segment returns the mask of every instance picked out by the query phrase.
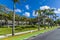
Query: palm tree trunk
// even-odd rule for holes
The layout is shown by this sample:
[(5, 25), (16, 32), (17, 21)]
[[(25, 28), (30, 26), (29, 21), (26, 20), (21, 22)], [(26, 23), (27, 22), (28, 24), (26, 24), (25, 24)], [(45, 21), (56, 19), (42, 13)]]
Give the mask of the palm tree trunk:
[(44, 29), (46, 29), (45, 22), (45, 18), (43, 18), (43, 21)]
[(38, 31), (40, 31), (40, 20), (38, 16)]
[[(48, 19), (48, 29), (50, 25), (49, 20)], [(48, 17), (49, 19), (49, 14)]]
[(15, 26), (15, 8), (16, 8), (14, 3), (14, 6), (13, 13), (14, 11), (13, 15), (13, 19), (12, 24), (13, 22), (12, 29), (12, 36), (14, 36)]

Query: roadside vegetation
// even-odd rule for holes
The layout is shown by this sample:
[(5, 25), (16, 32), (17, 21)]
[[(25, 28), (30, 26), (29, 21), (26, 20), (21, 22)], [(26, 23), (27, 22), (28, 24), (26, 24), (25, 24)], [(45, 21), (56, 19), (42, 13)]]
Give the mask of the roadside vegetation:
[[(21, 26), (16, 26), (15, 31), (15, 33), (20, 32), (22, 32), (32, 30), (36, 30), (37, 28), (37, 27), (29, 25), (25, 26), (27, 25), (23, 26), (25, 25)], [(9, 28), (5, 26), (6, 27), (0, 28), (0, 35), (2, 35), (11, 34), (12, 32), (12, 28), (11, 27)]]
[(54, 28), (49, 28), (48, 30), (48, 28), (44, 30), (45, 29), (38, 31), (33, 32), (31, 33), (23, 34), (15, 36), (11, 37), (13, 36), (11, 36), (0, 40), (22, 40), (27, 39), (31, 37), (36, 36), (40, 34), (44, 34), (42, 33), (53, 30), (57, 28), (58, 27), (52, 27)]
[[(57, 19), (58, 15), (57, 17), (56, 13), (54, 13), (54, 10), (56, 9), (48, 9), (40, 10), (42, 9), (35, 10), (35, 14), (39, 13), (38, 14), (35, 18), (29, 18), (25, 16), (23, 16), (16, 14), (15, 10), (16, 8), (16, 3), (20, 2), (18, 1), (20, 0), (14, 0), (12, 1), (14, 4), (13, 11), (8, 8), (5, 6), (1, 4), (0, 5), (0, 35), (12, 34), (13, 38), (12, 36), (11, 39), (10, 38), (10, 37), (4, 40), (12, 40), (14, 39), (18, 40), (19, 39), (20, 40), (20, 34), (19, 36), (15, 36), (14, 33), (27, 31), (32, 30), (36, 30), (37, 29), (39, 31), (35, 32), (34, 32), (26, 34), (21, 35), (21, 40), (25, 38), (23, 37), (28, 37), (42, 33), (43, 33), (49, 30), (54, 29), (55, 25), (56, 27), (60, 25), (60, 19)], [(44, 30), (39, 30), (42, 28), (44, 28)], [(24, 0), (24, 2), (25, 2), (25, 1)]]

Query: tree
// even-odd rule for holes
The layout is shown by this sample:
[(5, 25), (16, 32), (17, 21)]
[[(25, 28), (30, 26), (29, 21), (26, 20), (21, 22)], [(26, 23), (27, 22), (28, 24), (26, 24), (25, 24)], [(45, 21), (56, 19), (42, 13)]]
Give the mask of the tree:
[(35, 14), (38, 13), (38, 18), (37, 16), (38, 20), (38, 32), (40, 29), (40, 19), (42, 11), (43, 10), (37, 10), (36, 9)]
[(56, 20), (58, 16), (55, 14), (53, 17), (54, 21), (54, 25), (57, 26), (57, 24)]
[(8, 14), (4, 12), (3, 17), (3, 18), (5, 21), (5, 25), (9, 24), (8, 23), (8, 19), (9, 15)]
[(56, 22), (60, 27), (60, 19), (56, 19), (58, 20), (55, 20), (55, 24)]
[(17, 21), (18, 26), (19, 24), (19, 22), (21, 18), (20, 16), (16, 14), (15, 17), (15, 21)]
[[(1, 23), (2, 26), (2, 23), (3, 25), (2, 20), (5, 20), (5, 17), (4, 16), (6, 16), (6, 12), (5, 13), (6, 10), (4, 9), (8, 7), (5, 6), (0, 4), (0, 15), (1, 19), (0, 17)], [(5, 14), (5, 15), (4, 15), (4, 14)]]
[[(51, 17), (53, 17), (55, 15), (54, 10), (55, 9), (45, 9), (43, 10), (37, 10), (36, 13), (38, 12), (38, 21), (40, 26), (40, 24), (44, 25), (44, 29), (46, 29), (46, 26), (45, 28), (46, 24), (46, 20), (47, 18), (52, 19)], [(49, 23), (48, 21), (48, 24), (51, 24), (53, 22)], [(49, 19), (49, 21), (50, 21), (50, 20)], [(38, 29), (39, 29), (39, 28), (38, 27)]]
[(14, 5), (12, 6), (14, 6), (13, 9), (13, 19), (12, 24), (13, 22), (12, 31), (12, 36), (14, 36), (15, 24), (15, 16), (16, 4), (17, 2), (18, 4), (19, 0), (13, 0)]
[[(19, 3), (21, 1), (17, 0), (13, 0), (14, 5), (13, 10), (13, 21), (12, 32), (12, 36), (14, 36), (14, 32), (15, 26), (15, 15), (16, 3)], [(26, 0), (24, 0), (24, 1), (25, 1)]]
[(8, 20), (11, 20), (12, 22), (13, 17), (12, 19), (13, 15), (13, 11), (9, 11), (8, 15), (8, 17), (9, 15)]
[[(54, 13), (54, 9), (45, 9), (45, 10), (43, 10), (44, 15), (46, 15), (46, 17), (47, 19), (52, 19), (53, 16), (57, 14)], [(51, 20), (48, 21), (48, 23), (49, 25), (53, 25), (54, 23), (53, 22), (54, 22), (54, 20), (51, 21)], [(50, 21), (50, 22), (49, 22)]]

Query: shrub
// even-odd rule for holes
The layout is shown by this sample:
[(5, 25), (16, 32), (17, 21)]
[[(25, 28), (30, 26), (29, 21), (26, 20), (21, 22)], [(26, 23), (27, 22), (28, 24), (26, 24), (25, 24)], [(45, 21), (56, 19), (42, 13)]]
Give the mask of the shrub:
[(26, 26), (22, 25), (24, 26), (16, 26), (15, 30), (23, 30), (29, 28), (36, 28), (36, 26), (34, 25), (24, 25)]

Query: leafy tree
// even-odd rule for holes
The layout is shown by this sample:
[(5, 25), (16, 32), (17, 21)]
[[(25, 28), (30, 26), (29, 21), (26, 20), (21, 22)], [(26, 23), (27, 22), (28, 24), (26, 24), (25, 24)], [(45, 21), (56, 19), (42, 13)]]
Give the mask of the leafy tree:
[(3, 25), (2, 20), (5, 20), (5, 24), (7, 24), (7, 18), (8, 16), (6, 12), (5, 11), (7, 10), (5, 10), (7, 7), (3, 5), (0, 5), (0, 15), (1, 25), (2, 23)]
[[(37, 10), (36, 13), (38, 12), (38, 22), (40, 22), (39, 25), (42, 24), (45, 26), (46, 22), (45, 20), (48, 18), (48, 19), (53, 19), (50, 17), (53, 17), (55, 15), (54, 10), (55, 9), (46, 9), (44, 10)], [(48, 21), (48, 24), (51, 24), (53, 22), (49, 23)], [(46, 29), (46, 27), (43, 28)], [(52, 20), (48, 20), (50, 21)], [(42, 23), (41, 24), (41, 22), (42, 22)], [(39, 29), (39, 28), (38, 27), (38, 29)]]
[(54, 22), (57, 23), (60, 27), (60, 19), (58, 19)]

